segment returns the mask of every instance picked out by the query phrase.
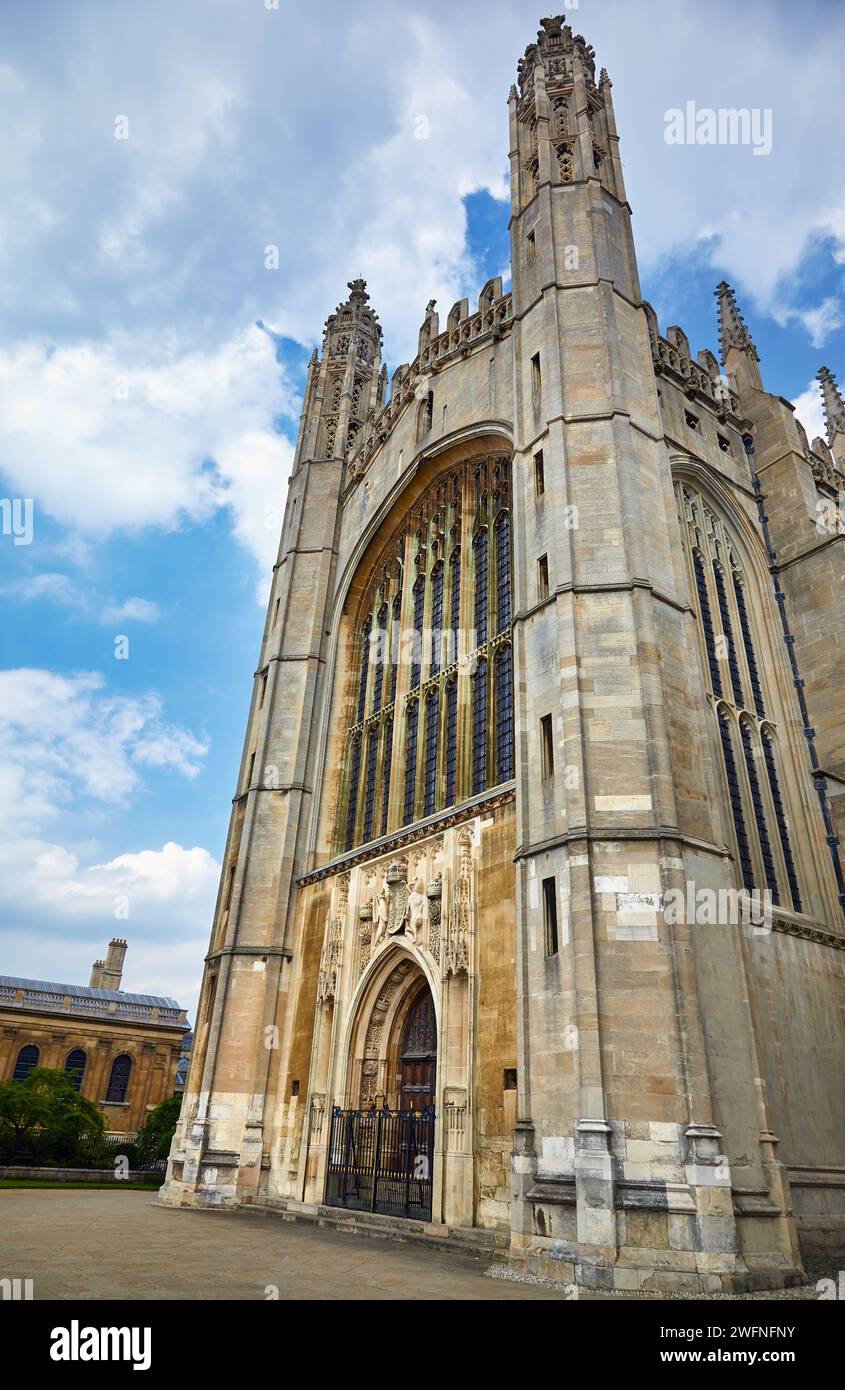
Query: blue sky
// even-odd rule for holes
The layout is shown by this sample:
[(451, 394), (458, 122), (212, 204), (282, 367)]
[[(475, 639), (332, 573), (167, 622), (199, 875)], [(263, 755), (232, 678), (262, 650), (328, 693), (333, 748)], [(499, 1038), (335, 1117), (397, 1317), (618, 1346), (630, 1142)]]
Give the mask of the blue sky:
[[(3, 647), (0, 676), (0, 971), (82, 981), (112, 934), (129, 938), (125, 986), (175, 995), (192, 1010), (198, 988), (282, 510), (307, 356), (352, 276), (364, 273), (383, 325), (389, 370), (411, 357), (427, 299), (436, 296), (441, 312), (508, 266), (507, 91), (541, 12), (509, 0), (305, 6), (251, 0), (115, 1), (41, 5), (5, 0), (0, 66), (0, 497), (35, 499), (32, 545), (0, 535)], [(845, 8), (837, 3), (753, 4), (585, 0), (567, 15), (611, 73), (644, 290), (666, 325), (681, 323), (696, 349), (715, 345), (713, 286), (723, 277), (734, 284), (760, 350), (768, 388), (796, 402), (811, 437), (822, 428), (813, 376), (823, 361), (845, 378), (845, 108), (839, 99)], [(744, 147), (668, 146), (665, 112), (694, 99), (698, 106), (771, 109), (774, 148), (765, 158)], [(119, 638), (128, 637), (128, 659), (115, 658)]]

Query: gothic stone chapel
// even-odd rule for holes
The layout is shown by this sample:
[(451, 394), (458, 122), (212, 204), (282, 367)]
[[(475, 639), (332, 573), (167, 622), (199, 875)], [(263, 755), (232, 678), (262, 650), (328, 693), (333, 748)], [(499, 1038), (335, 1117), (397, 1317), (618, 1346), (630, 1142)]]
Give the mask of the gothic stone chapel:
[(809, 442), (789, 403), (764, 389), (757, 351), (728, 284), (716, 290), (721, 360), (658, 320), (641, 295), (609, 78), (561, 16), (544, 20), (509, 93), (512, 291), (497, 278), (441, 316), (428, 304), (414, 361), (387, 375), (380, 327), (363, 280), (353, 280), (312, 359), (206, 966), (190, 1075), (162, 1198), (169, 1205), (253, 1205), (407, 1232), (409, 1223), (541, 1276), (604, 1288), (761, 1289), (796, 1281), (806, 1255), (845, 1248), (843, 1033), (845, 762), (845, 535), (831, 520), (845, 485), (845, 403), (830, 370), (820, 370), (828, 439)]

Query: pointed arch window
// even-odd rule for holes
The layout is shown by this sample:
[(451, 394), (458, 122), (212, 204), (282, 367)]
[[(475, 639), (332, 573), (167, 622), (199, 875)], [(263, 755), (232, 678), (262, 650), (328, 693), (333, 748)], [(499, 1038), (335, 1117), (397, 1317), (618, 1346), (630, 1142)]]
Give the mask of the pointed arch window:
[(445, 807), (453, 806), (457, 799), (457, 756), (458, 734), (458, 685), (456, 679), (452, 679), (446, 686), (446, 725), (445, 748)]
[(509, 642), (501, 647), (496, 657), (495, 674), (496, 720), (496, 760), (497, 782), (509, 781), (514, 775), (513, 700), (512, 648)]
[(347, 801), (346, 834), (346, 848), (351, 850), (355, 841), (355, 829), (357, 813), (361, 760), (361, 736), (359, 732), (352, 736), (349, 769), (349, 777)]
[(450, 646), (449, 663), (453, 663), (458, 659), (459, 645), (460, 612), (461, 590), (461, 554), (460, 547), (456, 546), (453, 550), (450, 559)]
[(737, 771), (729, 716), (724, 709), (720, 709), (718, 717), (720, 735), (738, 852), (740, 869), (744, 886), (750, 893), (754, 888), (754, 875), (743, 807), (742, 794)]
[(767, 889), (771, 892), (773, 903), (778, 904), (780, 899), (771, 845), (757, 770), (754, 746), (751, 729), (747, 721), (743, 720), (740, 729), (741, 739), (761, 852)]
[(363, 843), (368, 843), (372, 837), (375, 800), (376, 777), (378, 761), (378, 752), (379, 730), (375, 724), (369, 731), (367, 739), (367, 764), (363, 834)]
[(501, 511), (497, 519), (495, 528), (496, 540), (496, 570), (497, 612), (496, 633), (501, 633), (511, 627), (511, 565), (510, 520), (508, 511)]
[(392, 627), (390, 649), (391, 669), (389, 703), (394, 704), (396, 696), (399, 663), (401, 616), (401, 594), (397, 594), (393, 600), (392, 609)]
[(714, 693), (721, 697), (723, 693), (718, 658), (716, 652), (713, 624), (703, 558), (700, 551), (696, 549), (693, 553), (693, 564), (708, 664)]
[(38, 1064), (40, 1055), (39, 1050), (36, 1046), (31, 1044), (23, 1046), (19, 1051), (12, 1079), (16, 1081), (23, 1081)]
[(415, 809), (416, 773), (419, 709), (419, 701), (413, 700), (408, 704), (406, 719), (406, 750), (403, 819), (403, 825), (413, 822)]
[(726, 589), (722, 566), (714, 563), (713, 567), (723, 633), (727, 643), (727, 659), (736, 706), (739, 710), (744, 707), (744, 695), (741, 680)]
[(778, 830), (793, 908), (798, 912), (803, 911), (800, 892), (778, 775), (774, 741), (768, 730), (763, 730), (762, 743), (768, 779)]
[(427, 693), (426, 702), (426, 723), (424, 773), (424, 799), (423, 812), (424, 818), (433, 815), (436, 808), (437, 760), (440, 693), (439, 686)]
[(368, 617), (362, 629), (358, 700), (357, 713), (357, 723), (363, 722), (365, 714), (370, 652), (370, 641), (372, 626), (372, 620)]
[(475, 604), (474, 608), (475, 642), (476, 647), (486, 644), (488, 629), (488, 579), (489, 575), (488, 536), (486, 529), (482, 529), (477, 535), (474, 542), (475, 570)]
[(756, 712), (761, 718), (765, 718), (765, 710), (755, 653), (747, 609), (744, 585), (734, 570), (733, 575), (734, 590), (745, 652)]
[(113, 1060), (105, 1099), (107, 1103), (117, 1104), (125, 1102), (132, 1068), (132, 1059), (126, 1054), (122, 1054)]
[(431, 635), (430, 668), (431, 675), (438, 673), (441, 667), (444, 587), (444, 565), (442, 559), (433, 566), (431, 582), (432, 593), (431, 608)]
[(72, 1050), (67, 1056), (64, 1070), (70, 1077), (74, 1089), (79, 1092), (81, 1087), (87, 1062), (87, 1056), (85, 1050), (77, 1048)]
[[(351, 632), (360, 645), (360, 656), (353, 656), (353, 722), (348, 732), (334, 842), (338, 854), (440, 811), (513, 776), (513, 660), (509, 636), (512, 620), (512, 523), (510, 518), (511, 456), (495, 453), (462, 460), (436, 475), (414, 499), (380, 553), (367, 558), (368, 581)], [(458, 664), (462, 648), (471, 661)]]
[(472, 678), (472, 794), (476, 795), (486, 790), (488, 777), (488, 696), (487, 683), (488, 665), (486, 659), (481, 658), (476, 665)]
[(415, 583), (413, 593), (413, 646), (411, 680), (411, 689), (416, 689), (419, 684), (421, 675), (422, 637), (423, 628), (425, 597), (425, 579), (421, 574)]
[(383, 765), (384, 769), (382, 785), (381, 827), (380, 832), (381, 836), (386, 835), (388, 826), (389, 797), (390, 793), (392, 752), (394, 721), (393, 714), (390, 714), (385, 724), (384, 743), (384, 758)]
[(376, 662), (374, 678), (373, 701), (373, 712), (377, 713), (381, 711), (385, 665), (387, 658), (387, 631), (388, 609), (385, 603), (379, 610), (377, 621), (377, 649), (375, 655)]

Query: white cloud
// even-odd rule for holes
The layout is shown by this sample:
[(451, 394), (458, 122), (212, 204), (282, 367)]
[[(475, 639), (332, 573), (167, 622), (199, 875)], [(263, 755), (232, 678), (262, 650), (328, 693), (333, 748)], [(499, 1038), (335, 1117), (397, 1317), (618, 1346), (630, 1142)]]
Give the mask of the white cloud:
[(824, 420), (821, 395), (818, 381), (814, 379), (801, 394), (795, 397), (792, 403), (798, 418), (805, 429), (810, 443), (816, 436), (826, 441), (827, 437)]
[[(83, 537), (101, 537), (114, 530), (137, 531), (149, 526), (174, 528), (187, 521), (203, 523), (220, 507), (231, 507), (236, 536), (268, 571), (279, 536), (264, 525), (264, 510), (282, 499), (292, 454), (291, 445), (274, 430), (274, 418), (293, 409), (293, 392), (275, 358), (275, 346), (268, 334), (253, 326), (208, 354), (185, 350), (176, 342), (151, 344), (117, 334), (110, 342), (52, 348), (29, 340), (0, 353), (0, 466), (13, 492), (36, 499), (36, 545), (40, 507)], [(126, 616), (150, 620), (150, 610), (134, 607)], [(65, 602), (74, 597), (65, 585)]]
[[(207, 751), (207, 742), (185, 729), (165, 722), (157, 695), (116, 696), (107, 692), (102, 677), (92, 672), (68, 677), (41, 670), (0, 671), (0, 895), (3, 919), (15, 927), (2, 941), (2, 972), (57, 977), (63, 973), (62, 959), (74, 960), (72, 945), (80, 933), (98, 933), (97, 956), (113, 933), (130, 938), (136, 971), (144, 958), (152, 992), (176, 993), (170, 966), (174, 951), (181, 962), (179, 975), (195, 991), (205, 942), (197, 949), (195, 940), (210, 920), (221, 867), (206, 849), (166, 842), (161, 849), (144, 849), (99, 859), (95, 843), (61, 843), (75, 830), (77, 841), (87, 808), (124, 809), (143, 788), (141, 769), (153, 768), (196, 779)], [(65, 947), (56, 959), (44, 954), (43, 927), (50, 933), (66, 933)], [(190, 976), (184, 973), (186, 940), (197, 953)], [(78, 965), (68, 982), (86, 983), (90, 960), (81, 976)], [(144, 984), (125, 985), (144, 992)]]
[(26, 601), (49, 600), (81, 614), (93, 617), (101, 624), (110, 626), (122, 622), (132, 622), (153, 623), (159, 621), (162, 614), (158, 604), (149, 600), (133, 596), (119, 603), (106, 600), (94, 590), (82, 588), (67, 575), (55, 572), (44, 572), (29, 577), (0, 591)]
[(150, 766), (175, 771), (190, 778), (197, 777), (208, 749), (207, 741), (163, 720), (160, 697), (152, 693), (139, 696), (109, 695), (102, 677), (97, 672), (66, 676), (43, 670), (19, 669), (0, 671), (0, 824), (10, 832), (41, 825), (71, 802), (84, 798), (112, 805), (125, 805), (140, 783), (139, 766)]

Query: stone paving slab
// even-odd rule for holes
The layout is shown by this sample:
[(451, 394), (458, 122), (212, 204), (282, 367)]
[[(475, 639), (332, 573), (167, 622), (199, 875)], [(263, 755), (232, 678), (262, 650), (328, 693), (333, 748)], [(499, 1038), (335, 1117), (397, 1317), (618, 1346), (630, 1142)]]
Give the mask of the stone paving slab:
[[(268, 1217), (260, 1220), (248, 1213), (163, 1208), (148, 1193), (72, 1190), (0, 1190), (0, 1277), (32, 1278), (35, 1300), (266, 1300), (268, 1285), (277, 1289), (280, 1301), (395, 1301), (399, 1300), (476, 1301), (568, 1301), (567, 1289), (484, 1276), (491, 1264), (490, 1255), (448, 1251)], [(742, 1296), (759, 1299), (817, 1299), (817, 1290), (811, 1285), (783, 1292)], [(627, 1295), (578, 1290), (578, 1301), (626, 1300)], [(731, 1295), (711, 1295), (707, 1298), (731, 1299)]]
[(0, 1275), (33, 1278), (35, 1299), (264, 1300), (267, 1286), (277, 1286), (279, 1300), (565, 1300), (566, 1292), (484, 1278), (489, 1258), (427, 1249), (283, 1221), (258, 1220), (245, 1214), (164, 1209), (145, 1193), (5, 1190), (0, 1195)]

